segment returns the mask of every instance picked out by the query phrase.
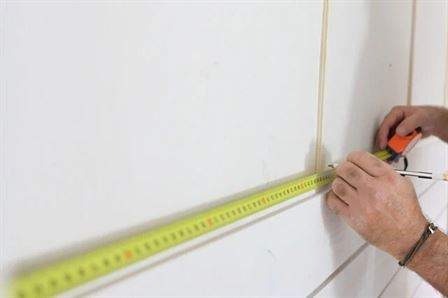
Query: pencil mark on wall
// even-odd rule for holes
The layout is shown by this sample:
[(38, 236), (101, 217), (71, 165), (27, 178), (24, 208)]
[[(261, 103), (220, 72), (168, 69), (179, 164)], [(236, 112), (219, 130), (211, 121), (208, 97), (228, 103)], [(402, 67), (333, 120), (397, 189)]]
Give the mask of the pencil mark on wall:
[(274, 253), (269, 249), (266, 250), (269, 255), (271, 256), (274, 261), (277, 261), (277, 259)]

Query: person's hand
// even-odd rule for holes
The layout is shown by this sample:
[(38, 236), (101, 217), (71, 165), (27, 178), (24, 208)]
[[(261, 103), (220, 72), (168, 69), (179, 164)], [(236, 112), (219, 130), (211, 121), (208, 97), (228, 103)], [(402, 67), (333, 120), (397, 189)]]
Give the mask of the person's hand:
[(335, 171), (337, 175), (331, 186), (331, 190), (327, 193), (326, 200), (328, 207), (341, 217), (351, 227), (367, 241), (390, 254), (397, 259), (402, 259), (420, 237), (425, 228), (427, 222), (420, 208), (413, 186), (409, 180), (399, 175), (393, 168), (370, 153), (362, 151), (356, 151), (349, 154), (346, 161), (339, 165)]
[(386, 147), (389, 136), (390, 137), (396, 132), (399, 136), (404, 136), (410, 133), (417, 128), (420, 127), (422, 130), (423, 137), (434, 135), (448, 142), (448, 110), (442, 107), (424, 106), (395, 106), (384, 119), (377, 133), (377, 144), (382, 150)]

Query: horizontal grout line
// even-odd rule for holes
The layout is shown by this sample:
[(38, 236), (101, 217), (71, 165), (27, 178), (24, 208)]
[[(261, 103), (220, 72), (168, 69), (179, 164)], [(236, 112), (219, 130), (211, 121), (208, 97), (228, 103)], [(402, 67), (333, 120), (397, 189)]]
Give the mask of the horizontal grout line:
[(360, 247), (345, 261), (332, 273), (314, 290), (309, 294), (308, 293), (307, 297), (313, 297), (315, 296), (323, 289), (341, 272), (369, 246), (369, 243), (366, 242)]
[[(411, 297), (415, 297), (415, 295), (419, 288), (423, 283), (427, 283), (423, 278), (419, 276), (421, 280), (417, 285), (414, 290), (410, 296)], [(448, 209), (448, 205), (447, 203), (443, 209), (442, 207), (442, 210), (436, 217), (435, 221), (438, 221), (446, 211), (447, 207)], [(445, 296), (440, 296), (443, 297)]]
[(378, 296), (378, 298), (380, 298), (384, 293), (389, 286), (398, 274), (401, 271), (402, 267), (398, 267), (398, 268), (394, 273), (387, 283)]
[[(395, 279), (397, 275), (401, 270), (403, 268), (399, 267), (398, 269), (391, 278), (385, 286), (381, 292), (378, 297), (381, 297), (387, 289), (392, 283), (394, 279)], [(436, 216), (435, 221), (438, 221), (447, 210), (448, 208), (448, 204), (446, 204), (442, 209), (442, 211)], [(418, 286), (417, 287), (418, 289)], [(411, 296), (412, 298), (412, 295)]]
[(76, 293), (73, 297), (88, 297), (99, 291), (115, 284), (129, 279), (147, 271), (183, 256), (195, 250), (208, 245), (217, 241), (225, 239), (227, 237), (245, 229), (255, 225), (265, 220), (287, 211), (295, 207), (311, 200), (312, 200), (322, 192), (317, 192), (315, 193), (309, 194), (302, 198), (299, 198), (303, 195), (298, 196), (295, 202), (291, 203), (285, 202), (286, 204), (275, 210), (254, 219), (248, 222), (231, 227), (225, 231), (214, 231), (217, 233), (211, 237), (172, 253), (154, 262), (148, 259), (148, 264), (127, 273), (122, 276), (117, 277), (109, 281), (100, 283), (91, 287), (84, 289), (75, 289)]
[[(317, 285), (316, 289), (311, 292), (307, 297), (313, 297), (316, 295), (324, 288), (341, 272), (353, 261), (361, 254), (361, 252), (369, 246), (369, 242), (365, 242), (362, 246), (355, 251), (352, 255), (348, 257), (346, 261), (345, 261), (334, 271), (318, 286)], [(436, 185), (437, 182), (433, 182), (418, 195), (419, 198), (423, 195), (427, 193), (432, 187)], [(444, 208), (447, 209), (448, 205)], [(437, 216), (440, 217), (440, 215)]]
[(437, 184), (437, 182), (433, 182), (422, 191), (418, 194), (417, 195), (417, 196), (420, 202), (421, 197), (420, 199), (420, 197), (426, 194), (431, 188)]

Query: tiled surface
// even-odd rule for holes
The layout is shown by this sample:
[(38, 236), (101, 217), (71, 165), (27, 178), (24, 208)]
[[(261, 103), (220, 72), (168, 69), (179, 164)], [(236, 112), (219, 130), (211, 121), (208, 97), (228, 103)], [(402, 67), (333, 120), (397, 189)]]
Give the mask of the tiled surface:
[[(280, 3), (172, 4), (130, 5), (72, 4), (10, 5), (5, 12), (5, 68), (8, 72), (7, 165), (8, 184), (5, 217), (0, 231), (9, 244), (2, 247), (1, 263), (8, 271), (12, 262), (115, 233), (143, 223), (208, 203), (298, 172), (307, 173), (313, 169), (315, 157), (317, 95), (323, 2), (301, 2), (285, 1)], [(303, 296), (312, 292), (345, 261), (351, 260), (318, 294), (325, 297), (376, 296), (384, 290), (383, 296), (428, 294), (428, 287), (415, 275), (400, 271), (385, 289), (396, 268), (395, 260), (370, 246), (354, 258), (349, 258), (364, 242), (324, 206), (322, 194), (304, 202), (141, 273), (91, 294), (100, 297), (137, 296)], [(323, 117), (323, 161), (338, 161), (353, 149), (372, 149), (373, 135), (384, 114), (394, 105), (406, 103), (412, 1), (332, 1), (330, 5)], [(417, 1), (412, 100), (413, 104), (440, 104), (444, 77), (441, 61), (446, 40), (446, 4), (442, 1)], [(446, 146), (437, 141), (428, 141), (410, 154), (411, 169), (446, 169)], [(414, 181), (426, 214), (433, 218), (441, 213), (439, 225), (446, 226), (446, 187)]]
[[(50, 4), (10, 4), (6, 12), (5, 40), (5, 65), (8, 72), (8, 128), (7, 169), (9, 178), (2, 231), (9, 244), (2, 244), (2, 262), (7, 264), (116, 233), (158, 218), (211, 202), (292, 174), (313, 170), (322, 3), (312, 2), (194, 4), (94, 4), (90, 3)], [(332, 270), (332, 264), (311, 276), (300, 268), (315, 267), (311, 260), (321, 258), (319, 251), (307, 259), (294, 259), (299, 250), (312, 251), (315, 246), (325, 246), (326, 237), (322, 235), (321, 205), (319, 201), (316, 209), (298, 208), (292, 213), (276, 217), (270, 226), (265, 222), (188, 255), (111, 289), (116, 292), (145, 294), (149, 282), (154, 290), (151, 295), (203, 295), (211, 293), (259, 293), (269, 290), (274, 294), (289, 291), (296, 293), (310, 289)], [(321, 227), (303, 246), (303, 232), (290, 233), (289, 238), (276, 230), (288, 224), (291, 232), (297, 225), (308, 231), (308, 225)], [(272, 277), (273, 256), (268, 252), (271, 248), (278, 259), (276, 278)], [(176, 286), (163, 283), (167, 277), (176, 282)], [(289, 275), (293, 258), (296, 275)], [(329, 249), (323, 254), (331, 258)]]
[(348, 152), (358, 149), (373, 150), (373, 138), (380, 122), (385, 114), (395, 105), (405, 104), (407, 96), (408, 66), (410, 46), (411, 18), (412, 5), (410, 1), (335, 1), (331, 6), (329, 19), (327, 68), (323, 128), (323, 139), (325, 158), (327, 162), (337, 161), (345, 157)]
[(448, 1), (437, 0), (435, 1), (417, 1), (415, 40), (414, 44), (412, 104), (417, 105), (444, 105), (444, 88), (446, 77), (446, 60), (448, 56), (446, 47), (448, 42)]
[[(321, 297), (377, 297), (381, 294), (382, 297), (411, 297), (416, 290), (417, 286), (422, 282), (421, 278), (406, 269), (402, 269), (395, 275), (399, 268), (395, 259), (387, 254), (371, 246), (369, 246), (360, 254), (341, 272), (316, 296)], [(420, 195), (419, 200), (426, 215), (433, 220), (440, 226), (446, 227), (447, 205), (447, 188), (444, 183), (440, 182), (436, 184), (428, 184), (428, 188)], [(425, 292), (428, 288), (424, 286)]]

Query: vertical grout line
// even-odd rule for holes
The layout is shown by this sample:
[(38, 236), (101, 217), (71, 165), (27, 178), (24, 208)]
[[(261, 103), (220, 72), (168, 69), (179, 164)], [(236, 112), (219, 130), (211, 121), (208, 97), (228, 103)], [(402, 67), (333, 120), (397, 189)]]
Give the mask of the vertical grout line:
[(324, 100), (325, 82), (326, 70), (327, 42), (328, 26), (329, 4), (329, 0), (323, 0), (322, 22), (321, 33), (320, 60), (319, 65), (318, 98), (317, 121), (316, 136), (315, 161), (314, 170), (317, 171), (321, 168), (322, 164), (322, 149), (323, 127), (323, 116)]
[(448, 103), (448, 19), (448, 4), (446, 4), (445, 9), (445, 20), (446, 22), (445, 27), (446, 33), (445, 31), (446, 39), (445, 50), (446, 54), (445, 61), (445, 77), (444, 96), (444, 106), (447, 107)]
[[(445, 63), (445, 78), (444, 99), (444, 106), (447, 107), (448, 101), (448, 3), (446, 3), (445, 6), (445, 23), (446, 21), (445, 27), (446, 33), (445, 31), (446, 37), (446, 41), (445, 50), (446, 54)], [(446, 147), (445, 150), (445, 164), (443, 165), (447, 166), (447, 156), (448, 150)], [(448, 231), (448, 212), (447, 215), (447, 223), (445, 227), (447, 233)], [(445, 186), (445, 198), (446, 196), (447, 186)]]
[[(318, 286), (309, 294), (308, 293), (307, 297), (313, 297), (317, 295), (321, 291), (341, 272), (353, 262), (370, 244), (366, 241), (362, 246), (355, 251), (351, 256), (338, 267)], [(418, 198), (420, 202), (421, 197), (434, 187), (438, 182), (433, 182), (426, 188), (418, 194)], [(390, 285), (400, 269), (400, 267), (394, 274), (389, 281), (382, 290), (378, 297), (380, 297)], [(435, 220), (438, 220), (445, 211), (446, 207), (448, 210), (448, 203), (445, 208), (442, 208), (442, 212), (437, 215)]]
[[(448, 107), (448, 3), (445, 3), (445, 56), (445, 75), (444, 86), (443, 105), (444, 107)], [(447, 166), (448, 151), (445, 147), (445, 152), (444, 165)], [(447, 224), (444, 228), (448, 231), (448, 212), (447, 215)], [(447, 186), (445, 186), (445, 195), (447, 190)]]
[[(6, 165), (7, 164), (6, 157), (7, 140), (6, 135), (7, 115), (6, 111), (7, 107), (7, 96), (6, 87), (7, 83), (6, 81), (5, 66), (0, 73), (0, 223), (0, 243), (6, 243), (4, 234), (5, 224), (6, 204), (7, 196)], [(6, 0), (0, 0), (0, 60), (6, 59), (6, 48), (5, 44), (6, 40), (6, 10), (7, 6)], [(4, 264), (0, 264), (0, 274), (5, 277), (6, 271)], [(4, 253), (4, 249), (2, 245), (0, 245), (0, 257), (3, 257)]]
[(407, 87), (407, 92), (406, 105), (411, 105), (412, 103), (413, 91), (413, 81), (414, 59), (415, 37), (416, 20), (417, 14), (417, 0), (412, 0), (412, 4), (411, 27), (410, 41), (409, 60), (408, 78)]

